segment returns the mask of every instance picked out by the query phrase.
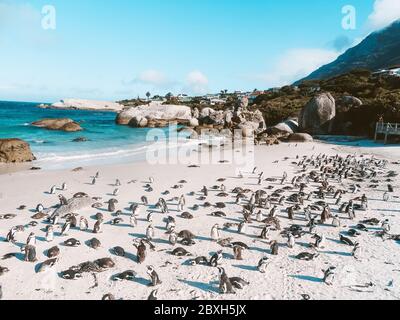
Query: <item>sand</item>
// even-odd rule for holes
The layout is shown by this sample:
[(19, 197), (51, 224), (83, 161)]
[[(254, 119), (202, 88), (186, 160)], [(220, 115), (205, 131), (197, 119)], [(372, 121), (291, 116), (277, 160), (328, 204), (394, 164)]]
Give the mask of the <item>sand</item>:
[[(249, 286), (233, 295), (221, 295), (218, 291), (218, 269), (206, 266), (192, 266), (187, 264), (188, 257), (181, 258), (170, 255), (171, 246), (165, 233), (164, 214), (154, 213), (155, 241), (156, 251), (150, 252), (144, 264), (140, 265), (136, 262), (136, 250), (132, 244), (134, 239), (144, 237), (148, 224), (146, 220), (147, 212), (143, 209), (136, 229), (129, 225), (129, 205), (133, 202), (141, 203), (142, 195), (148, 196), (150, 204), (155, 204), (164, 190), (170, 190), (167, 200), (185, 194), (187, 202), (186, 210), (194, 214), (194, 220), (183, 220), (175, 210), (177, 205), (170, 205), (171, 215), (177, 218), (177, 230), (189, 229), (197, 235), (195, 246), (185, 248), (196, 256), (209, 256), (222, 248), (210, 239), (210, 229), (216, 223), (222, 225), (227, 222), (238, 223), (241, 217), (241, 207), (234, 204), (235, 197), (219, 198), (216, 192), (211, 191), (207, 199), (211, 203), (227, 201), (227, 218), (217, 218), (209, 215), (218, 209), (201, 207), (197, 212), (187, 209), (204, 202), (198, 200), (202, 186), (221, 185), (216, 180), (223, 177), (228, 191), (238, 186), (256, 191), (260, 188), (255, 177), (243, 169), (244, 179), (237, 178), (238, 167), (229, 163), (220, 163), (191, 168), (187, 165), (150, 165), (146, 163), (129, 164), (98, 167), (86, 167), (81, 171), (21, 171), (0, 175), (0, 214), (12, 213), (18, 216), (11, 220), (0, 220), (0, 257), (11, 252), (19, 252), (30, 232), (36, 232), (38, 263), (23, 262), (23, 254), (7, 260), (0, 260), (0, 267), (7, 267), (10, 271), (0, 276), (4, 299), (62, 299), (97, 300), (107, 293), (111, 293), (118, 299), (146, 300), (153, 288), (148, 288), (149, 278), (146, 272), (146, 265), (153, 265), (161, 278), (163, 285), (158, 286), (160, 299), (230, 299), (301, 300), (305, 294), (311, 299), (400, 299), (400, 245), (394, 241), (384, 241), (373, 234), (379, 227), (362, 234), (358, 239), (363, 249), (362, 258), (358, 261), (351, 256), (352, 248), (339, 243), (339, 233), (358, 223), (343, 218), (341, 229), (330, 226), (319, 226), (318, 231), (324, 233), (327, 239), (326, 245), (316, 260), (308, 262), (293, 259), (298, 253), (311, 250), (306, 246), (313, 241), (308, 234), (300, 239), (293, 250), (286, 247), (286, 240), (275, 230), (268, 239), (280, 242), (279, 256), (271, 256), (267, 240), (257, 239), (261, 231), (259, 222), (249, 225), (245, 234), (238, 234), (235, 228), (221, 231), (223, 237), (231, 237), (248, 245), (251, 249), (244, 252), (244, 261), (232, 260), (233, 249), (224, 248), (224, 258), (222, 265), (230, 277), (238, 276), (250, 282)], [(39, 226), (27, 228), (16, 236), (17, 244), (3, 242), (12, 226), (28, 224), (38, 202), (49, 208), (58, 203), (57, 195), (61, 193), (70, 199), (77, 191), (88, 193), (92, 197), (102, 197), (102, 203), (111, 198), (116, 178), (121, 179), (117, 208), (123, 211), (124, 222), (116, 226), (108, 224), (114, 217), (103, 209), (90, 208), (75, 212), (89, 219), (89, 231), (70, 230), (67, 237), (61, 237), (57, 231), (54, 241), (50, 243), (45, 242), (45, 222), (39, 221)], [(254, 149), (255, 163), (259, 172), (264, 171), (264, 177), (280, 177), (286, 170), (290, 181), (298, 169), (291, 164), (297, 156), (325, 154), (374, 154), (381, 159), (398, 160), (399, 148), (357, 148), (318, 143), (297, 144), (284, 144), (272, 147), (258, 146)], [(370, 200), (369, 210), (365, 212), (358, 211), (357, 221), (366, 218), (390, 219), (393, 234), (400, 234), (399, 199), (393, 198), (391, 202), (382, 202), (385, 183), (377, 189), (364, 189)], [(98, 287), (92, 274), (88, 273), (78, 280), (63, 280), (58, 273), (80, 263), (110, 256), (116, 263), (115, 267), (97, 275)], [(57, 244), (61, 250), (60, 259), (52, 270), (42, 273), (35, 273), (37, 264), (46, 260), (46, 250)], [(113, 275), (131, 269), (139, 274), (134, 281), (115, 282), (110, 279)], [(323, 272), (329, 266), (337, 267), (337, 276), (334, 285), (329, 286), (322, 282)], [(91, 233), (95, 221), (91, 217), (98, 212), (103, 212), (106, 222), (100, 235)], [(270, 262), (266, 274), (259, 273), (255, 267), (262, 256), (269, 256)], [(80, 240), (82, 245), (76, 248), (70, 248), (63, 245), (63, 241), (73, 237)], [(126, 257), (117, 257), (110, 252), (111, 247), (122, 246), (128, 253)], [(52, 185), (60, 186), (64, 182), (68, 183), (67, 191), (58, 191), (53, 195), (47, 193)], [(94, 237), (101, 241), (101, 248), (95, 250), (87, 246), (86, 242)], [(149, 181), (149, 177), (154, 177), (153, 192), (146, 192), (144, 187)], [(284, 210), (278, 214), (284, 227), (290, 225)], [(101, 174), (95, 186), (91, 185), (91, 178), (98, 170)], [(170, 189), (181, 180), (188, 180), (181, 189)], [(298, 214), (294, 223), (301, 225), (307, 224)], [(276, 183), (263, 182), (262, 187), (272, 186), (280, 188)], [(389, 169), (397, 170), (399, 165), (390, 164)], [(21, 211), (17, 210), (20, 205), (26, 205), (27, 209)], [(196, 196), (186, 196), (191, 191), (196, 192)], [(344, 200), (350, 199), (355, 195), (345, 195)], [(394, 195), (400, 196), (397, 190)]]

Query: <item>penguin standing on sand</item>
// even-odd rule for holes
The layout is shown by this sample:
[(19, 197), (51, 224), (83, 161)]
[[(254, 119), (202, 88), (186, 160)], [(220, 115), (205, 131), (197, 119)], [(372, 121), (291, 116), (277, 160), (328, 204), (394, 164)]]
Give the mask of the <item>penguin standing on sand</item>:
[(169, 243), (174, 246), (175, 246), (178, 240), (177, 234), (175, 232), (171, 232), (171, 233), (169, 237)]
[(267, 268), (269, 264), (269, 261), (268, 257), (264, 257), (258, 262), (257, 269), (260, 273), (266, 273), (266, 268)]
[(64, 198), (66, 197), (60, 194), (58, 197), (60, 202), (60, 205), (67, 205), (68, 202), (66, 198)]
[(212, 227), (211, 232), (211, 236), (212, 240), (217, 241), (220, 239), (220, 231), (219, 233), (220, 226), (217, 224), (216, 224)]
[(88, 221), (85, 217), (81, 216), (80, 218), (79, 227), (81, 231), (85, 231), (87, 230), (89, 226), (88, 225)]
[(154, 237), (154, 229), (152, 225), (151, 224), (147, 227), (146, 232), (146, 237), (148, 240), (152, 240)]
[(15, 243), (16, 241), (15, 236), (18, 231), (18, 228), (17, 227), (13, 227), (8, 233), (6, 237), (6, 241), (8, 242)]
[(55, 194), (56, 188), (56, 186), (52, 186), (50, 190), (49, 194)]
[(66, 191), (67, 189), (67, 185), (64, 181), (64, 183), (62, 183), (61, 189), (62, 191)]
[(272, 241), (270, 244), (271, 254), (274, 255), (278, 255), (279, 245), (277, 241)]
[(137, 219), (135, 215), (136, 214), (131, 214), (130, 219), (130, 224), (132, 227), (136, 227), (138, 223)]
[(295, 238), (293, 234), (291, 233), (289, 233), (288, 236), (288, 240), (287, 244), (290, 249), (294, 248), (295, 244)]
[(97, 220), (95, 224), (93, 229), (93, 233), (101, 233), (102, 231), (102, 229), (103, 219), (98, 219), (100, 220)]
[(335, 267), (330, 267), (326, 270), (322, 270), (324, 273), (324, 277), (323, 279), (324, 283), (330, 286), (334, 284), (333, 283), (335, 278)]
[(54, 227), (52, 225), (48, 225), (46, 228), (46, 241), (48, 242), (52, 242), (54, 239)]
[(219, 251), (212, 256), (210, 260), (210, 266), (215, 267), (217, 267), (220, 262), (222, 261), (223, 257), (223, 251), (221, 250)]
[(220, 294), (235, 294), (235, 292), (233, 288), (233, 286), (229, 278), (226, 273), (224, 268), (219, 267), (218, 269), (219, 271), (219, 290)]
[(162, 282), (159, 277), (153, 266), (147, 266), (147, 274), (149, 275), (151, 279), (151, 284), (150, 282), (149, 286), (154, 286), (152, 287), (162, 284)]
[(66, 236), (68, 232), (69, 231), (71, 226), (71, 222), (70, 221), (66, 221), (62, 228), (61, 235), (62, 236)]

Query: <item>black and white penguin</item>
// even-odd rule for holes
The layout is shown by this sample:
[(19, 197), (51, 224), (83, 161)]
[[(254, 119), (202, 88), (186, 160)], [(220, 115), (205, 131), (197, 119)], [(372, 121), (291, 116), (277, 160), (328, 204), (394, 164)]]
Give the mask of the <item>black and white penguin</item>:
[(85, 217), (81, 216), (80, 218), (79, 227), (81, 231), (86, 231), (89, 227), (88, 221)]
[(142, 241), (140, 241), (139, 245), (134, 245), (137, 249), (137, 262), (140, 264), (144, 262), (146, 258), (147, 253), (147, 249), (145, 243)]
[(220, 228), (219, 224), (216, 224), (212, 227), (211, 232), (211, 239), (215, 241), (221, 240), (220, 239), (220, 231), (219, 233)]
[(35, 246), (29, 245), (27, 245), (21, 248), (21, 252), (25, 253), (24, 254), (24, 261), (29, 262), (35, 262), (37, 261), (36, 254), (36, 250)]
[(126, 280), (131, 281), (135, 279), (137, 275), (137, 274), (135, 271), (131, 270), (127, 270), (125, 271), (117, 274), (112, 277), (112, 280), (115, 281), (121, 281)]
[(260, 273), (266, 273), (266, 268), (267, 268), (269, 264), (269, 261), (268, 257), (264, 257), (258, 262), (257, 269)]
[(146, 232), (146, 237), (148, 240), (152, 240), (154, 237), (154, 228), (151, 224), (147, 227)]
[(60, 252), (60, 250), (58, 246), (55, 246), (47, 250), (47, 254), (46, 254), (48, 258), (54, 258), (58, 256), (59, 256)]
[(154, 301), (158, 300), (158, 290), (153, 290), (150, 294), (148, 298), (146, 299), (150, 301)]
[(192, 254), (185, 249), (181, 247), (179, 247), (175, 249), (171, 252), (172, 255), (180, 257), (188, 256), (192, 256)]
[(18, 227), (14, 227), (12, 228), (11, 228), (6, 237), (6, 241), (8, 242), (15, 243), (16, 241), (15, 237), (17, 232), (18, 232)]
[(324, 273), (324, 277), (323, 279), (324, 283), (330, 286), (334, 284), (333, 283), (335, 278), (335, 267), (330, 267), (326, 270), (322, 270)]
[(270, 244), (271, 254), (274, 255), (278, 255), (279, 247), (279, 245), (277, 241), (272, 241)]
[(59, 202), (60, 200), (60, 205), (67, 205), (68, 202), (67, 199), (65, 198), (66, 197), (60, 194), (59, 196), (58, 194)]
[(239, 277), (232, 277), (230, 278), (229, 278), (231, 283), (234, 288), (241, 290), (246, 286), (248, 286), (250, 283)]
[(52, 225), (48, 225), (46, 228), (46, 237), (45, 237), (47, 242), (52, 242), (54, 239), (54, 227)]
[(217, 252), (211, 257), (210, 262), (210, 266), (215, 267), (217, 267), (222, 260), (223, 258), (223, 251), (221, 250)]
[(220, 294), (234, 294), (236, 293), (233, 288), (233, 286), (229, 278), (226, 273), (224, 268), (220, 267), (218, 268), (219, 272), (219, 290)]
[(71, 222), (70, 221), (66, 221), (62, 228), (61, 235), (62, 236), (67, 236), (68, 231), (69, 231), (71, 226)]
[(147, 274), (149, 275), (151, 279), (151, 284), (150, 282), (149, 286), (154, 286), (152, 287), (162, 284), (162, 282), (159, 277), (153, 266), (147, 266)]
[(68, 246), (69, 247), (77, 247), (81, 245), (81, 242), (79, 240), (72, 238), (71, 239), (67, 239), (69, 240), (64, 241), (64, 245)]
[(52, 186), (50, 189), (49, 194), (55, 194), (56, 188), (56, 186)]
[(97, 234), (102, 232), (103, 219), (98, 219), (100, 220), (97, 220), (95, 224), (93, 229), (93, 233), (96, 233)]
[(38, 204), (36, 207), (36, 212), (38, 213), (43, 212), (45, 208), (44, 207), (42, 204)]

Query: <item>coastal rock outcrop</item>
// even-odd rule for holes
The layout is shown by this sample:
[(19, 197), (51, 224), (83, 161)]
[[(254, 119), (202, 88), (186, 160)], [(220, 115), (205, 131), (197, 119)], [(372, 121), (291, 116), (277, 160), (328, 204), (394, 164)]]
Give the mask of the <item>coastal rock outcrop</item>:
[(297, 133), (299, 129), (298, 119), (290, 119), (285, 121), (284, 121), (272, 127), (268, 128), (268, 132), (269, 131), (274, 134), (281, 133), (288, 133), (290, 134)]
[(118, 112), (123, 110), (124, 106), (120, 104), (115, 102), (105, 101), (90, 100), (80, 99), (64, 99), (59, 102), (55, 103), (50, 106), (51, 108), (64, 109), (72, 109), (87, 110), (110, 111), (116, 111)]
[(330, 93), (321, 93), (312, 98), (301, 111), (299, 119), (300, 131), (309, 133), (310, 134), (327, 134), (332, 131), (333, 121), (336, 115), (336, 107), (335, 100)]
[(68, 132), (74, 132), (81, 131), (83, 130), (81, 126), (76, 122), (71, 119), (65, 118), (61, 119), (43, 119), (32, 123), (31, 125), (37, 127), (46, 129), (51, 130), (63, 131)]
[(188, 124), (192, 119), (192, 113), (190, 107), (179, 105), (164, 105), (158, 102), (153, 102), (148, 105), (144, 105), (130, 108), (119, 113), (116, 119), (116, 123), (120, 125), (128, 125), (134, 127), (139, 127), (164, 126), (171, 122), (175, 121), (178, 123)]
[(28, 143), (22, 140), (18, 139), (0, 139), (0, 163), (13, 163), (30, 162), (36, 159), (32, 153), (32, 152)]

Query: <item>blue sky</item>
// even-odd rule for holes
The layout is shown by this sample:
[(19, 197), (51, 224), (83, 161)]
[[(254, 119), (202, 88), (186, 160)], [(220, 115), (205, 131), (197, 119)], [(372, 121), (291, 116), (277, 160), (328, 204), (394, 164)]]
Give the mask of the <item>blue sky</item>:
[[(400, 15), (399, 0), (245, 0), (24, 0), (0, 0), (0, 100), (37, 101), (50, 102), (69, 97), (114, 100), (142, 95), (149, 91), (154, 94), (179, 93), (198, 94), (223, 90), (242, 90), (265, 89), (290, 83), (332, 60), (346, 48), (357, 43), (370, 32), (387, 24)], [(356, 30), (344, 30), (342, 26), (342, 8), (346, 5), (352, 5), (356, 10)], [(42, 7), (51, 4), (56, 12), (56, 29), (47, 30), (42, 29)]]

